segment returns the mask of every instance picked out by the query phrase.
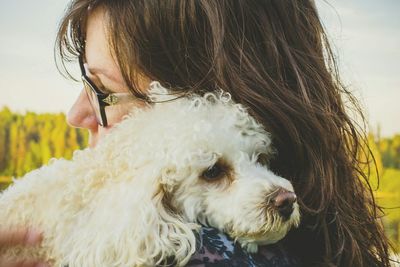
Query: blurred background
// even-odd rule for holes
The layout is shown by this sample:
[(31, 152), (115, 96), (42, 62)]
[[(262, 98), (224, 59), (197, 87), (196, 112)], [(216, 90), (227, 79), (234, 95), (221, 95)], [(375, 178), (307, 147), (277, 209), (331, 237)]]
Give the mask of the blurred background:
[[(79, 83), (67, 80), (58, 73), (54, 61), (54, 44), (58, 23), (69, 1), (65, 0), (45, 0), (39, 1), (19, 0), (17, 1), (0, 1), (0, 165), (0, 187), (5, 188), (11, 181), (11, 177), (17, 177), (48, 162), (51, 157), (70, 157), (75, 149), (83, 148), (87, 142), (87, 132), (68, 127), (65, 122), (65, 114), (79, 93), (81, 87)], [(400, 16), (400, 1), (396, 0), (316, 0), (322, 19), (337, 55), (343, 80), (360, 100), (366, 113), (369, 124), (369, 141), (377, 162), (377, 168), (380, 172), (381, 182), (376, 194), (379, 203), (388, 208), (384, 220), (386, 230), (399, 253), (400, 246), (400, 208), (400, 181)], [(79, 69), (75, 66), (76, 74)]]

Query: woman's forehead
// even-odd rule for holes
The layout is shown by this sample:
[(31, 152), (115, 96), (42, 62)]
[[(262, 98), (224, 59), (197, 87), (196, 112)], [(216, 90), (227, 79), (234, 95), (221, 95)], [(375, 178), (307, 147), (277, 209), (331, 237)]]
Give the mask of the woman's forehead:
[(90, 11), (87, 21), (86, 26), (85, 58), (85, 60), (91, 73), (95, 74), (100, 73), (111, 78), (111, 79), (119, 82), (123, 82), (122, 74), (121, 74), (117, 64), (116, 63), (111, 54), (107, 32), (106, 25), (106, 17), (104, 9), (98, 6), (96, 9)]
[(100, 68), (111, 64), (115, 64), (110, 52), (110, 48), (108, 43), (107, 36), (105, 18), (105, 14), (102, 8), (96, 8), (95, 10), (91, 11), (88, 17), (86, 25), (85, 48), (85, 56), (86, 61), (91, 67)]

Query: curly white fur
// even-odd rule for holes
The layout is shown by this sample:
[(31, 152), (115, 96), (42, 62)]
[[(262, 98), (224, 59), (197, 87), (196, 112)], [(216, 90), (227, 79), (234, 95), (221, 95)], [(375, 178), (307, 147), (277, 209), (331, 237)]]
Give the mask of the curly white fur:
[[(16, 248), (0, 252), (11, 257), (32, 255), (45, 258), (55, 266), (69, 265), (70, 267), (153, 266), (173, 257), (177, 266), (185, 265), (195, 250), (195, 232), (199, 226), (198, 222), (206, 223), (231, 235), (251, 251), (255, 251), (258, 244), (274, 243), (284, 237), (289, 229), (299, 223), (298, 204), (294, 205), (294, 211), (288, 220), (284, 220), (269, 206), (268, 197), (279, 186), (293, 192), (292, 186), (288, 180), (279, 177), (257, 162), (258, 155), (271, 153), (269, 134), (247, 112), (243, 106), (233, 103), (228, 94), (221, 92), (209, 93), (202, 97), (194, 95), (167, 102), (169, 95), (156, 81), (151, 86), (151, 99), (161, 102), (146, 109), (136, 109), (121, 123), (95, 148), (75, 152), (72, 160), (53, 160), (46, 166), (31, 172), (19, 179), (0, 196), (0, 221), (3, 227), (7, 226), (26, 225), (41, 229), (44, 233), (44, 241), (41, 247), (28, 249)], [(222, 164), (222, 174), (214, 180), (204, 179), (204, 172), (217, 164)]]

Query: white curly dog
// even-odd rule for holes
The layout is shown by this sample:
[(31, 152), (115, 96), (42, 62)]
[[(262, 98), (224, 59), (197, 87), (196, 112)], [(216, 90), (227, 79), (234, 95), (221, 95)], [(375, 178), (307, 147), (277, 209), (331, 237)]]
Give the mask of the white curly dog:
[(75, 152), (72, 160), (59, 159), (16, 180), (14, 184), (0, 195), (0, 219), (1, 227), (21, 225), (42, 229), (45, 238), (39, 248), (16, 248), (0, 251), (4, 256), (15, 257), (33, 256), (46, 259), (53, 266), (86, 267), (137, 266), (154, 266), (165, 262), (166, 258), (174, 258), (176, 267), (185, 265), (195, 251), (196, 242), (195, 233), (200, 224), (210, 225), (228, 234), (251, 252), (256, 252), (258, 244), (268, 244), (276, 242), (284, 237), (290, 228), (299, 224), (300, 215), (292, 185), (289, 181), (272, 173), (265, 164), (265, 156), (271, 155), (270, 137), (263, 127), (252, 118), (243, 106), (232, 102), (229, 94), (219, 91), (202, 96), (192, 95), (171, 101), (167, 91), (157, 81), (150, 85), (150, 97), (157, 103), (146, 109), (134, 109), (97, 147)]

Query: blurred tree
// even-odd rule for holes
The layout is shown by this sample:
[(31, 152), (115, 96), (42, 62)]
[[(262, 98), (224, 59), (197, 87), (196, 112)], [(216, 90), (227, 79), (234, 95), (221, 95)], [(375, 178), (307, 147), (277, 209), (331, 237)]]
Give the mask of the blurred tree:
[(395, 135), (394, 137), (390, 138), (385, 138), (379, 141), (379, 144), (378, 142), (380, 153), (382, 154), (382, 158), (384, 166), (388, 168), (395, 168), (400, 169), (400, 135)]
[(24, 115), (20, 114), (14, 114), (7, 108), (3, 108), (0, 112), (0, 177), (14, 176), (18, 177), (23, 175), (27, 172), (48, 163), (49, 159), (54, 157), (58, 158), (62, 157), (71, 158), (73, 151), (86, 147), (88, 138), (87, 132), (81, 129), (76, 129), (68, 126), (66, 122), (65, 115), (61, 113), (57, 114), (37, 114), (33, 112), (28, 112)]
[(9, 124), (11, 123), (13, 115), (12, 114), (10, 110), (6, 107), (4, 107), (0, 112), (0, 173), (5, 171), (7, 164), (6, 158), (8, 153), (8, 148), (7, 144), (9, 143)]

